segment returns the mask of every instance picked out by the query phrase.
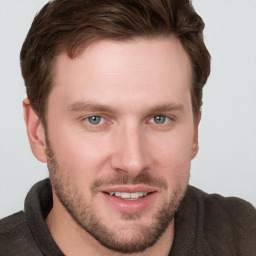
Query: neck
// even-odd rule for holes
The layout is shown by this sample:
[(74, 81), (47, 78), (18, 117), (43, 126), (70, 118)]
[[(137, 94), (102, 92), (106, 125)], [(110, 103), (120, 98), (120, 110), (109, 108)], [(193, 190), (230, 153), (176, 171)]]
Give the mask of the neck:
[[(118, 256), (125, 255), (122, 253), (116, 252), (107, 248), (103, 246), (93, 237), (75, 222), (74, 220), (59, 201), (55, 193), (53, 191), (53, 207), (46, 219), (46, 223), (49, 229), (52, 236), (56, 243), (65, 255), (74, 256), (78, 256), (93, 255), (97, 256), (104, 255)], [(127, 256), (129, 255), (134, 256), (152, 256), (154, 255), (165, 256), (169, 255), (173, 242), (174, 238), (174, 219), (168, 227), (165, 232), (155, 244), (141, 253), (125, 254)]]

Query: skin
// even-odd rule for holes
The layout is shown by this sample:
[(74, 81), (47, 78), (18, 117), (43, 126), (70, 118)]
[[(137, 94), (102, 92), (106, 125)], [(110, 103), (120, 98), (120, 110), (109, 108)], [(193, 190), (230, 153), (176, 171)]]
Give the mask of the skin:
[[(163, 206), (173, 204), (171, 211), (175, 212), (187, 188), (191, 162), (198, 150), (198, 128), (199, 118), (196, 123), (193, 116), (190, 91), (192, 79), (191, 63), (187, 54), (178, 40), (174, 38), (164, 39), (139, 39), (122, 42), (103, 40), (97, 41), (88, 46), (77, 58), (71, 60), (64, 52), (57, 56), (54, 77), (54, 86), (49, 96), (46, 118), (47, 122), (48, 146), (44, 128), (27, 99), (23, 101), (25, 121), (32, 151), (39, 161), (48, 162), (51, 180), (62, 184), (61, 190), (80, 215), (81, 223), (83, 210), (87, 206), (86, 215), (93, 215), (100, 219), (104, 227), (115, 234), (114, 238), (121, 242), (131, 241), (143, 236), (143, 230), (150, 229), (156, 215)], [(107, 248), (100, 243), (75, 221), (56, 194), (56, 188), (53, 184), (53, 207), (46, 221), (52, 236), (65, 255), (122, 255), (119, 253)], [(115, 189), (115, 184), (110, 184), (111, 179), (117, 182), (116, 177), (126, 177), (127, 185), (120, 185), (125, 189), (136, 190), (136, 186), (143, 185), (143, 181), (136, 185), (132, 184), (141, 174), (148, 175), (154, 181), (161, 181), (149, 186), (154, 192), (148, 204), (139, 211), (128, 213), (114, 207), (106, 197), (103, 191)], [(168, 255), (172, 245), (175, 232), (173, 217), (168, 226), (157, 242), (138, 254), (141, 255)], [(91, 116), (100, 116), (100, 124), (91, 124)], [(92, 185), (99, 180), (104, 181), (92, 191)], [(156, 115), (165, 121), (161, 124), (156, 122)], [(54, 164), (49, 155), (49, 147), (54, 156)], [(131, 203), (131, 207), (136, 207), (136, 203)], [(130, 255), (139, 255), (132, 252)]]

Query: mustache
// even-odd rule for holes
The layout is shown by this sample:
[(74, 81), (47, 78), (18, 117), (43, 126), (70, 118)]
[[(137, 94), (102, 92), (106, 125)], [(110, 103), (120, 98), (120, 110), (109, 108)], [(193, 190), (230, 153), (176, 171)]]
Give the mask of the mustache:
[(91, 191), (93, 195), (97, 193), (100, 189), (102, 186), (111, 185), (125, 185), (129, 184), (133, 185), (142, 184), (153, 186), (166, 190), (168, 188), (166, 180), (160, 177), (154, 177), (147, 172), (142, 172), (137, 175), (138, 176), (132, 177), (131, 177), (127, 174), (121, 173), (117, 173), (113, 176), (109, 178), (99, 178), (95, 180), (91, 186)]

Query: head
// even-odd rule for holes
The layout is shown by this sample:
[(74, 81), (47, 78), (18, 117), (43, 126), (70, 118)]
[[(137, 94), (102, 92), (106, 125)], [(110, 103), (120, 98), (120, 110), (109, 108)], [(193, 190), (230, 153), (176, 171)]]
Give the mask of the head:
[[(47, 4), (35, 18), (21, 51), (21, 66), (29, 101), (25, 108), (25, 115), (31, 146), (35, 155), (40, 161), (47, 162), (55, 198), (54, 207), (67, 212), (80, 227), (107, 248), (122, 252), (140, 252), (155, 244), (167, 230), (185, 193), (188, 183), (191, 159), (196, 155), (198, 149), (197, 138), (197, 130), (202, 102), (202, 90), (210, 71), (210, 56), (204, 44), (202, 33), (204, 24), (188, 0), (97, 0), (55, 0)], [(126, 196), (136, 198), (127, 201)]]

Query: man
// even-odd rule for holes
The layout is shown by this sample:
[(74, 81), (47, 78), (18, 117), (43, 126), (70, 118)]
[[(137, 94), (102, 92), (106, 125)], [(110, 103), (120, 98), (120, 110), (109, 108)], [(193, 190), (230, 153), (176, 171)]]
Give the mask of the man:
[(191, 160), (196, 156), (198, 149), (198, 127), (202, 102), (202, 90), (210, 72), (210, 57), (202, 38), (204, 23), (187, 0), (100, 0), (96, 1), (82, 0), (56, 0), (48, 3), (35, 18), (21, 51), (21, 66), (28, 97), (23, 103), (25, 122), (32, 151), (39, 161), (47, 162), (50, 178), (36, 184), (27, 195), (24, 212), (20, 212), (1, 220), (0, 238), (0, 255), (198, 255), (256, 255), (256, 210), (248, 203), (238, 198), (225, 198), (218, 195), (209, 195), (188, 185)]

